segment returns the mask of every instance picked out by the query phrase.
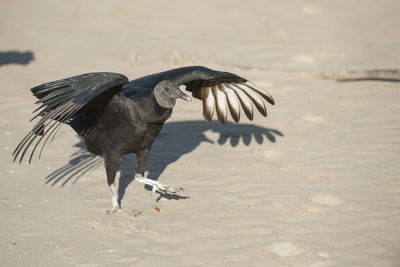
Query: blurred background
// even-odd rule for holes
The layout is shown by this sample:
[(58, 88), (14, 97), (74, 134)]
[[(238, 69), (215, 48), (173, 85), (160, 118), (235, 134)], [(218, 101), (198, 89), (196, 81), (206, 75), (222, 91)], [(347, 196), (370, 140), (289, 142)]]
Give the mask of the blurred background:
[[(400, 29), (398, 14), (400, 1), (349, 0), (327, 1), (310, 0), (306, 1), (273, 0), (265, 1), (188, 1), (87, 1), (31, 1), (1, 0), (0, 5), (0, 52), (14, 51), (31, 53), (34, 57), (33, 68), (41, 68), (48, 77), (54, 72), (54, 76), (67, 75), (88, 71), (118, 71), (136, 75), (163, 69), (167, 66), (177, 66), (202, 63), (241, 68), (257, 68), (276, 71), (301, 71), (306, 72), (335, 71), (347, 69), (384, 68), (397, 68), (400, 61), (400, 42), (396, 34)], [(4, 65), (7, 60), (1, 55), (0, 64)]]

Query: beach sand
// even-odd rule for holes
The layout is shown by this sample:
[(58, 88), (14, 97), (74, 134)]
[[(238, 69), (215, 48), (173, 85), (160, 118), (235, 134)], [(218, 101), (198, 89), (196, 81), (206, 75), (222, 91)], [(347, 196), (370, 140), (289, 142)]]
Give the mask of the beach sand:
[[(0, 0), (0, 235), (0, 266), (327, 266), (400, 266), (400, 83), (379, 81), (338, 82), (333, 79), (322, 79), (320, 73), (400, 68), (400, 1), (341, 0), (335, 1), (208, 1), (52, 1)], [(215, 121), (207, 124), (202, 118), (201, 101), (179, 102), (152, 149), (148, 165), (149, 177), (169, 185), (186, 189), (179, 197), (159, 196), (133, 180), (132, 154), (124, 157), (118, 177), (123, 212), (108, 216), (104, 211), (112, 206), (102, 159), (89, 157), (81, 140), (70, 127), (63, 127), (52, 143), (45, 148), (41, 160), (35, 159), (31, 165), (12, 163), (12, 150), (33, 125), (29, 123), (35, 100), (28, 89), (42, 83), (87, 72), (108, 71), (121, 73), (132, 79), (148, 74), (186, 65), (202, 65), (215, 69), (233, 72), (267, 89), (274, 97), (277, 105), (268, 107), (268, 118), (257, 115), (252, 123), (243, 117), (240, 124), (229, 122), (224, 128)]]

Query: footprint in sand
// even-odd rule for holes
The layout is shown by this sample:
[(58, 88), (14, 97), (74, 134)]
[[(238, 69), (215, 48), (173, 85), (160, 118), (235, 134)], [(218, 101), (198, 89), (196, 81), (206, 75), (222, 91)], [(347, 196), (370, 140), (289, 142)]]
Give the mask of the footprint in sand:
[(270, 252), (277, 255), (281, 257), (285, 257), (296, 256), (302, 254), (306, 252), (306, 250), (298, 247), (294, 245), (291, 241), (287, 241), (287, 242), (274, 243), (268, 248)]
[(335, 206), (341, 205), (344, 204), (345, 201), (334, 196), (330, 194), (326, 193), (317, 193), (311, 197), (311, 201), (316, 204), (322, 205)]

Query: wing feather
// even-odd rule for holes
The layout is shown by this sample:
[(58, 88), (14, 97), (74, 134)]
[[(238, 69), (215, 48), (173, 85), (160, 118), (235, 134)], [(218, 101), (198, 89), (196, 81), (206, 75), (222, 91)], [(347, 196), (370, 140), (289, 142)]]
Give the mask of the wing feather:
[(115, 73), (88, 73), (40, 85), (31, 89), (32, 93), (39, 99), (36, 103), (41, 104), (38, 108), (34, 110), (34, 115), (32, 120), (39, 116), (43, 116), (34, 126), (30, 132), (22, 139), (13, 152), (13, 160), (16, 161), (19, 157), (19, 162), (21, 162), (32, 144), (36, 141), (28, 161), (31, 162), (33, 155), (40, 143), (44, 140), (40, 151), (39, 158), (45, 145), (51, 137), (51, 141), (64, 123), (69, 123), (79, 111), (97, 97), (102, 97), (102, 93), (109, 90), (115, 93), (121, 91), (123, 85), (128, 83), (128, 79), (123, 75)]
[(219, 122), (223, 125), (225, 125), (227, 118), (227, 102), (226, 95), (219, 89), (217, 85), (214, 85), (212, 88), (211, 87), (214, 98), (217, 100), (215, 101), (216, 107), (217, 115)]
[(233, 90), (227, 87), (225, 83), (223, 83), (218, 85), (218, 89), (225, 93), (227, 98), (227, 102), (229, 109), (231, 115), (235, 122), (239, 122), (240, 118), (240, 105), (239, 100), (237, 96)]
[(226, 86), (234, 91), (239, 99), (245, 114), (246, 114), (247, 118), (251, 121), (253, 120), (254, 114), (252, 103), (248, 97), (243, 91), (236, 87), (231, 84), (227, 84)]
[(211, 87), (207, 86), (208, 87), (204, 87), (201, 92), (201, 96), (203, 104), (203, 117), (209, 122), (211, 121), (214, 113), (214, 109), (215, 101), (214, 97), (211, 91)]
[(247, 81), (244, 83), (243, 84), (250, 88), (254, 90), (262, 96), (264, 97), (264, 99), (272, 105), (276, 104), (275, 103), (273, 97), (264, 89), (248, 81)]
[(236, 83), (232, 85), (234, 86), (246, 93), (255, 105), (258, 110), (264, 117), (267, 116), (267, 113), (265, 105), (262, 99), (258, 93), (250, 88), (239, 83)]

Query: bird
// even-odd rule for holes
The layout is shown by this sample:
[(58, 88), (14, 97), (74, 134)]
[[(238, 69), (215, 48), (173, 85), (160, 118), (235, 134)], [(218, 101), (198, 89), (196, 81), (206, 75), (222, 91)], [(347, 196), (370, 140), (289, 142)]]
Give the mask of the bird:
[(275, 105), (273, 97), (264, 89), (237, 75), (229, 72), (213, 70), (203, 66), (187, 66), (149, 75), (130, 81), (122, 74), (111, 72), (97, 72), (87, 73), (46, 83), (32, 88), (31, 91), (38, 100), (35, 104), (40, 105), (33, 112), (34, 116), (31, 120), (40, 118), (29, 132), (16, 147), (13, 153), (13, 161), (22, 162), (25, 156), (29, 155), (29, 164), (37, 151), (40, 157), (47, 142), (54, 139), (61, 126), (67, 124), (83, 139), (86, 148), (89, 152), (103, 157), (106, 173), (107, 183), (111, 194), (112, 208), (105, 212), (109, 215), (121, 210), (119, 205), (115, 179), (123, 155), (134, 152), (134, 160), (135, 181), (152, 187), (152, 194), (156, 191), (165, 194), (176, 194), (184, 189), (162, 184), (155, 180), (145, 177), (146, 163), (153, 143), (158, 136), (166, 120), (170, 118), (172, 111), (178, 99), (191, 102), (190, 92), (192, 97), (202, 101), (203, 118), (210, 123), (215, 113), (220, 124), (225, 125), (229, 112), (234, 122), (239, 122), (242, 109), (248, 119), (253, 121), (254, 113), (254, 106), (263, 116), (267, 116), (266, 104)]

